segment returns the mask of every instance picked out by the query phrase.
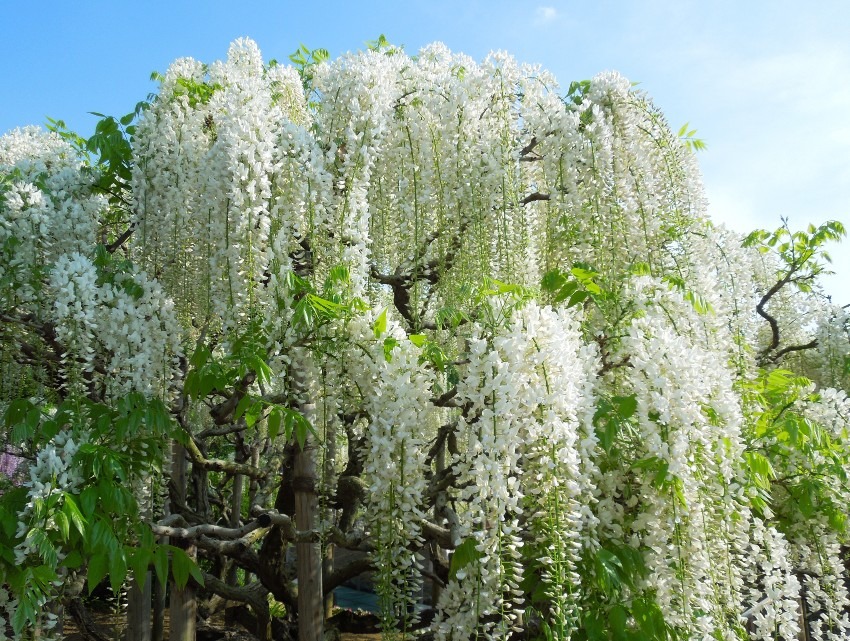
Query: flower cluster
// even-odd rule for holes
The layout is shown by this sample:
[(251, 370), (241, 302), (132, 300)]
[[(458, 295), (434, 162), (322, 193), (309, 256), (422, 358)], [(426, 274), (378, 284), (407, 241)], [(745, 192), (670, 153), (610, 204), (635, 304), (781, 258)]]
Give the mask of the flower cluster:
[(594, 395), (588, 375), (597, 364), (593, 350), (582, 347), (577, 326), (569, 314), (530, 304), (516, 313), (509, 326), (489, 341), (482, 333), (470, 339), (469, 361), (457, 395), (470, 409), (458, 422), (457, 437), (463, 447), (454, 466), (460, 482), (459, 496), (467, 507), (461, 514), (460, 535), (474, 544), (477, 560), (458, 571), (442, 596), (436, 629), (439, 639), (463, 639), (480, 627), (486, 638), (504, 638), (517, 621), (525, 542), (519, 522), (521, 516), (534, 535), (533, 548), (544, 556), (538, 559), (545, 588), (552, 598), (553, 616), (567, 635), (574, 621), (579, 579), (575, 569), (583, 546), (590, 543), (594, 518), (591, 511), (595, 472), (591, 456), (596, 444), (590, 423)]
[[(263, 315), (275, 286), (287, 269), (292, 248), (321, 215), (310, 219), (309, 168), (311, 147), (297, 127), (306, 119), (300, 82), (291, 69), (265, 68), (255, 43), (247, 39), (233, 42), (226, 61), (207, 66), (188, 58), (175, 61), (164, 77), (159, 99), (138, 125), (133, 190), (139, 214), (137, 243), (143, 263), (162, 270), (162, 280), (183, 315), (236, 328)], [(166, 255), (170, 263), (162, 269)], [(301, 175), (293, 176), (293, 166)]]
[[(791, 279), (789, 260), (709, 222), (694, 156), (646, 95), (612, 71), (570, 86), (565, 96), (549, 73), (496, 52), (480, 63), (434, 43), (413, 57), (385, 45), (301, 70), (264, 63), (255, 42), (238, 39), (224, 61), (206, 65), (188, 58), (175, 61), (133, 134), (132, 233), (120, 258), (95, 245), (107, 212), (75, 150), (58, 136), (24, 128), (0, 138), (1, 403), (32, 387), (47, 396), (114, 403), (131, 392), (161, 398), (177, 375), (181, 342), (210, 335), (214, 354), (193, 372), (209, 393), (239, 401), (235, 416), (262, 434), (263, 408), (285, 398), (321, 417), (325, 449), (321, 533), (331, 527), (337, 436), (347, 431), (351, 469), (362, 463), (366, 493), (362, 516), (369, 535), (385, 633), (409, 633), (425, 544), (455, 548), (431, 632), (440, 640), (509, 638), (530, 605), (548, 637), (564, 641), (610, 615), (615, 636), (666, 635), (705, 639), (781, 638), (798, 634), (801, 590), (815, 639), (842, 638), (850, 628), (841, 545), (847, 538), (849, 402), (844, 392), (818, 387), (847, 385), (848, 321), (846, 310), (823, 303), (806, 278)], [(80, 485), (70, 464), (78, 440), (62, 433), (40, 450), (30, 472), (16, 553), (21, 564), (46, 555), (31, 523), (47, 497)], [(185, 420), (210, 420), (208, 397)], [(815, 382), (772, 368), (779, 361)], [(39, 349), (56, 353), (40, 370)], [(437, 553), (435, 575), (447, 571)]]
[(0, 245), (5, 249), (0, 254), (0, 266), (14, 276), (13, 290), (0, 292), (1, 299), (12, 305), (26, 305), (31, 311), (36, 302), (39, 278), (63, 252), (91, 251), (95, 241), (98, 219), (105, 207), (105, 198), (91, 193), (92, 178), (82, 173), (82, 164), (71, 147), (56, 134), (45, 132), (35, 126), (11, 131), (0, 138), (0, 174), (9, 182), (0, 184)]
[(65, 355), (66, 374), (71, 385), (80, 384), (82, 372), (91, 372), (98, 368), (107, 379), (109, 393), (117, 397), (132, 390), (150, 396), (164, 392), (176, 374), (175, 357), (181, 353), (180, 332), (174, 316), (171, 301), (166, 298), (159, 284), (137, 270), (119, 271), (110, 280), (85, 256), (75, 253), (60, 256), (51, 272), (50, 285), (55, 294), (51, 317), (56, 327), (57, 338), (67, 351)]
[[(758, 602), (763, 586), (747, 585), (753, 575), (760, 576), (769, 587), (770, 599), (759, 615), (764, 618), (763, 632), (775, 624), (792, 633), (797, 620), (796, 594), (798, 587), (787, 558), (785, 539), (772, 528), (766, 529), (750, 510), (742, 464), (744, 447), (742, 410), (734, 390), (732, 373), (704, 341), (703, 335), (687, 330), (698, 326), (698, 315), (678, 290), (646, 278), (634, 280), (632, 294), (638, 309), (621, 344), (620, 358), (627, 358), (630, 365), (619, 384), (632, 392), (637, 402), (633, 432), (625, 445), (624, 469), (619, 471), (622, 487), (616, 492), (627, 498), (625, 511), (612, 510), (599, 514), (603, 524), (618, 523), (611, 531), (622, 531), (630, 545), (641, 551), (649, 573), (643, 590), (653, 591), (668, 623), (683, 632), (703, 638), (734, 635), (739, 625), (736, 615), (729, 617), (736, 603)], [(734, 522), (747, 533), (743, 538), (730, 527)]]
[(399, 625), (405, 637), (409, 632), (416, 594), (420, 586), (418, 561), (412, 548), (421, 543), (421, 522), (426, 519), (425, 502), (427, 453), (424, 436), (434, 417), (430, 402), (434, 377), (420, 362), (420, 349), (413, 344), (397, 324), (391, 324), (385, 332), (373, 331), (373, 324), (359, 319), (351, 324), (352, 339), (356, 344), (368, 345), (367, 352), (355, 352), (347, 365), (358, 379), (369, 421), (365, 431), (363, 480), (368, 488), (367, 508), (372, 536), (375, 542), (376, 587), (381, 604), (383, 628), (388, 632)]

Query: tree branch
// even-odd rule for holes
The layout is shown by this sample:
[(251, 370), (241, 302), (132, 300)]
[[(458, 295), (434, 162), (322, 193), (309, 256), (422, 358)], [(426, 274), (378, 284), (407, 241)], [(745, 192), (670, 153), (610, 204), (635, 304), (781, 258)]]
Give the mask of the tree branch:
[(175, 514), (170, 516), (156, 524), (151, 525), (152, 532), (159, 536), (165, 536), (197, 541), (206, 536), (221, 540), (231, 540), (242, 539), (255, 530), (277, 525), (286, 530), (291, 530), (294, 536), (294, 527), (289, 516), (269, 511), (256, 515), (255, 519), (239, 528), (230, 528), (206, 523), (193, 526), (189, 526), (183, 517)]
[(134, 232), (137, 227), (138, 223), (134, 222), (112, 243), (105, 246), (106, 251), (111, 254), (115, 253), (120, 248), (127, 242)]
[(207, 470), (225, 472), (231, 474), (242, 474), (254, 479), (263, 479), (268, 473), (251, 465), (218, 459), (207, 459), (200, 450), (193, 437), (190, 434), (184, 446), (193, 464)]
[(530, 194), (521, 200), (519, 204), (524, 205), (537, 201), (549, 201), (551, 197), (549, 194), (544, 194), (539, 192), (535, 192)]
[(326, 596), (334, 589), (349, 580), (363, 573), (373, 569), (372, 563), (369, 557), (365, 556), (354, 560), (339, 568), (335, 568), (331, 573), (324, 577), (322, 583), (323, 592)]
[(815, 348), (819, 344), (817, 339), (815, 339), (805, 344), (795, 345), (786, 347), (780, 350), (770, 358), (771, 362), (776, 363), (783, 356), (789, 353)]

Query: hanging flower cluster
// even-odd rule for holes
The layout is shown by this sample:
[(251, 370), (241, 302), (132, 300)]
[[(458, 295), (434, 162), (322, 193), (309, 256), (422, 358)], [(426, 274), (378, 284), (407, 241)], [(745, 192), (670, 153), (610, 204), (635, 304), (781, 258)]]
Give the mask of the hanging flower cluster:
[[(806, 456), (793, 452), (777, 461), (777, 475), (781, 478), (793, 478), (803, 470), (812, 470), (816, 475), (819, 499), (828, 508), (816, 515), (809, 512), (804, 494), (792, 491), (791, 499), (801, 511), (791, 514), (788, 535), (792, 543), (791, 557), (802, 577), (807, 612), (814, 616), (809, 631), (811, 638), (821, 641), (843, 639), (850, 633), (850, 598), (847, 587), (848, 573), (841, 552), (843, 538), (840, 533), (846, 517), (846, 507), (850, 501), (850, 489), (840, 480), (850, 475), (850, 463), (846, 456), (850, 431), (850, 402), (845, 391), (828, 388), (821, 390), (807, 402), (802, 411), (806, 423), (812, 430), (811, 438), (828, 446)], [(803, 482), (799, 490), (810, 491)]]
[(74, 385), (84, 383), (82, 373), (101, 368), (111, 394), (119, 396), (135, 390), (147, 396), (163, 393), (176, 375), (175, 355), (181, 354), (180, 332), (172, 311), (172, 303), (164, 295), (158, 283), (149, 280), (142, 271), (119, 272), (104, 283), (105, 274), (83, 255), (76, 253), (61, 256), (54, 266), (50, 276), (50, 286), (56, 293), (51, 318), (55, 324), (57, 338), (68, 350), (65, 356), (66, 374)]
[[(636, 400), (633, 430), (624, 446), (626, 469), (621, 469), (619, 494), (624, 497), (626, 510), (613, 510), (600, 517), (606, 527), (615, 522), (631, 546), (641, 551), (649, 573), (642, 589), (652, 592), (670, 625), (692, 637), (734, 636), (741, 626), (735, 604), (760, 600), (760, 589), (770, 591), (769, 608), (762, 609), (762, 633), (778, 625), (785, 635), (795, 633), (798, 616), (796, 599), (798, 585), (788, 563), (785, 540), (772, 528), (765, 529), (751, 512), (741, 465), (744, 447), (740, 401), (734, 392), (732, 371), (686, 329), (697, 324), (697, 313), (677, 290), (645, 278), (635, 280), (632, 295), (639, 307), (621, 344), (620, 356), (630, 362), (620, 385), (631, 391)], [(748, 584), (754, 576), (762, 577), (767, 586)], [(732, 529), (732, 524), (748, 533), (743, 539)]]
[(357, 379), (368, 421), (365, 432), (363, 481), (368, 489), (367, 508), (375, 548), (373, 555), (376, 571), (376, 588), (381, 606), (383, 630), (389, 635), (398, 623), (403, 638), (408, 638), (413, 624), (417, 592), (421, 590), (420, 569), (415, 550), (422, 545), (421, 522), (427, 518), (425, 504), (427, 452), (425, 435), (433, 420), (433, 409), (430, 404), (434, 375), (420, 364), (420, 349), (409, 340), (403, 330), (394, 322), (384, 329), (363, 321), (354, 321), (350, 329), (355, 344), (368, 346), (365, 352), (353, 352), (346, 366)]
[[(19, 567), (42, 566), (53, 570), (68, 556), (65, 550), (54, 545), (48, 538), (51, 531), (57, 539), (61, 534), (62, 528), (56, 517), (65, 517), (55, 506), (63, 504), (65, 494), (75, 494), (84, 481), (74, 463), (74, 458), (81, 444), (80, 439), (71, 432), (62, 431), (37, 453), (36, 460), (29, 465), (29, 478), (22, 484), (26, 491), (26, 504), (18, 514), (18, 527), (16, 536), (20, 541), (14, 549), (14, 561)], [(18, 606), (18, 598), (3, 589), (0, 593), (0, 617), (0, 639), (6, 639), (6, 623), (13, 620)], [(48, 599), (46, 594), (42, 594), (37, 604), (38, 622), (47, 638), (58, 638), (49, 635), (58, 622), (57, 614), (47, 609)]]
[[(529, 543), (536, 554), (545, 588), (552, 600), (552, 615), (564, 636), (569, 634), (576, 616), (576, 596), (581, 582), (575, 570), (583, 547), (591, 544), (595, 469), (592, 458), (596, 440), (589, 422), (593, 412), (593, 387), (589, 375), (597, 364), (593, 350), (582, 346), (576, 321), (568, 314), (530, 304), (516, 313), (509, 326), (490, 340), (482, 333), (470, 339), (469, 363), (458, 387), (458, 397), (469, 409), (458, 421), (457, 436), (462, 448), (455, 466), (461, 489), (458, 495), (467, 507), (461, 514), (460, 534), (474, 550), (473, 561), (458, 570), (443, 595), (437, 627), (438, 638), (461, 639), (478, 630), (488, 638), (504, 638), (516, 622), (521, 606), (524, 548)], [(533, 535), (533, 540), (523, 540), (520, 518)]]
[[(241, 431), (299, 419), (287, 403), (317, 408), (324, 451), (320, 533), (331, 531), (338, 468), (336, 439), (347, 435), (349, 472), (361, 466), (366, 498), (342, 520), (366, 523), (385, 636), (410, 637), (427, 541), (440, 591), (432, 631), (438, 640), (506, 639), (522, 626), (538, 626), (547, 639), (616, 638), (791, 639), (799, 632), (801, 594), (814, 639), (844, 638), (850, 628), (842, 546), (847, 537), (850, 407), (844, 392), (818, 387), (847, 385), (847, 310), (824, 304), (798, 258), (772, 250), (710, 223), (693, 154), (646, 95), (612, 71), (562, 90), (549, 73), (496, 52), (480, 63), (435, 43), (412, 57), (382, 41), (371, 50), (299, 69), (264, 63), (254, 41), (234, 41), (225, 60), (208, 65), (186, 58), (173, 63), (133, 133), (132, 234), (118, 257), (95, 247), (109, 203), (93, 193), (90, 173), (62, 137), (24, 128), (0, 139), (1, 404), (20, 395), (118, 403), (133, 392), (148, 400), (173, 395), (183, 347), (197, 343), (184, 394), (205, 410), (180, 414), (190, 431), (213, 418)], [(36, 454), (18, 536), (20, 563), (43, 555), (25, 525), (47, 493), (80, 489), (69, 464), (77, 440), (59, 434)], [(802, 242), (817, 250), (821, 231), (813, 228)], [(268, 442), (272, 461), (283, 445)], [(440, 545), (454, 554), (444, 567)], [(777, 368), (792, 367), (816, 383)]]
[[(307, 179), (314, 153), (301, 132), (290, 124), (294, 118), (302, 125), (306, 119), (299, 77), (290, 69), (275, 67), (266, 70), (255, 43), (246, 39), (233, 42), (227, 60), (208, 67), (188, 58), (176, 61), (165, 74), (159, 98), (138, 125), (133, 190), (138, 216), (138, 244), (143, 264), (157, 267), (169, 292), (177, 299), (179, 311), (189, 318), (235, 328), (263, 315), (274, 290), (269, 284), (282, 286), (283, 274), (291, 270), (289, 254), (322, 215), (310, 188), (322, 191)], [(299, 177), (292, 176), (293, 165), (299, 168)]]
[(0, 265), (7, 274), (14, 275), (12, 287), (0, 292), (1, 300), (8, 305), (26, 305), (30, 311), (38, 295), (38, 280), (61, 254), (92, 250), (94, 246), (99, 218), (103, 212), (106, 202), (102, 196), (92, 194), (90, 187), (92, 179), (81, 172), (82, 164), (71, 146), (54, 133), (46, 133), (34, 126), (15, 130), (0, 137), (0, 173), (4, 178), (0, 189)]

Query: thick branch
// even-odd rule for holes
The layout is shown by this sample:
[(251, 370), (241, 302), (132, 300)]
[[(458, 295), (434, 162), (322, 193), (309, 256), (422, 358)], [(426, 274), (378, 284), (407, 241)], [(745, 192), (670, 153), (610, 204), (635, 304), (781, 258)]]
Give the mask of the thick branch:
[(459, 407), (460, 405), (453, 401), (457, 394), (457, 387), (453, 387), (453, 388), (445, 392), (438, 397), (431, 399), (432, 404), (438, 407)]
[(111, 254), (118, 250), (120, 248), (127, 242), (134, 232), (138, 224), (134, 222), (112, 243), (106, 246), (106, 251)]
[(255, 519), (239, 528), (231, 528), (210, 524), (203, 524), (187, 527), (185, 520), (181, 515), (171, 515), (157, 524), (151, 526), (153, 532), (159, 536), (165, 536), (197, 541), (203, 536), (211, 537), (221, 540), (229, 540), (242, 539), (255, 530), (276, 525), (290, 530), (293, 526), (289, 516), (271, 512), (265, 512), (257, 515)]
[(783, 356), (792, 352), (801, 351), (814, 348), (818, 346), (818, 339), (814, 339), (808, 343), (804, 344), (789, 346), (782, 349), (772, 356), (770, 360), (775, 363)]
[(185, 444), (185, 448), (194, 465), (196, 465), (206, 470), (219, 471), (231, 474), (243, 474), (251, 478), (257, 479), (261, 479), (265, 477), (268, 472), (258, 469), (251, 465), (218, 459), (207, 459), (200, 450), (194, 440), (190, 437)]
[(539, 192), (535, 192), (530, 194), (521, 200), (519, 204), (524, 205), (537, 201), (548, 201), (552, 197), (548, 194), (544, 194)]
[(449, 549), (454, 549), (457, 545), (457, 541), (454, 540), (451, 530), (437, 525), (428, 521), (421, 521), (422, 534), (425, 538), (437, 542), (442, 548)]
[(457, 428), (457, 421), (452, 421), (452, 422), (442, 425), (439, 429), (436, 437), (426, 456), (426, 460), (431, 461), (442, 451), (446, 441), (451, 433)]
[[(21, 338), (15, 337), (25, 355), (29, 358), (42, 361), (46, 360), (59, 364), (63, 355), (67, 353), (67, 348), (59, 342), (55, 329), (50, 323), (42, 322), (34, 316), (29, 314), (21, 316), (0, 312), (0, 321), (21, 326), (30, 330), (42, 339), (52, 353), (47, 354), (38, 352), (34, 347)], [(94, 363), (94, 371), (102, 375), (106, 375), (106, 371), (102, 365)]]
[(229, 585), (215, 576), (204, 572), (204, 588), (229, 600), (249, 604), (256, 610), (268, 610), (268, 603), (266, 599), (267, 590), (257, 582), (253, 582), (246, 586), (235, 586)]
[(792, 266), (784, 277), (775, 283), (763, 296), (756, 306), (757, 313), (769, 323), (771, 330), (771, 342), (769, 346), (763, 350), (759, 356), (759, 360), (763, 361), (769, 353), (778, 347), (780, 339), (779, 332), (779, 325), (775, 318), (765, 310), (765, 306), (772, 298), (777, 293), (787, 284), (791, 282), (793, 274), (797, 271), (798, 266)]
[(369, 557), (364, 557), (354, 560), (342, 567), (337, 568), (323, 579), (323, 592), (326, 596), (334, 589), (349, 580), (363, 573), (373, 569), (372, 563)]
[(529, 144), (522, 148), (520, 152), (520, 159), (522, 160), (532, 152), (539, 143), (539, 142), (536, 136), (533, 136)]

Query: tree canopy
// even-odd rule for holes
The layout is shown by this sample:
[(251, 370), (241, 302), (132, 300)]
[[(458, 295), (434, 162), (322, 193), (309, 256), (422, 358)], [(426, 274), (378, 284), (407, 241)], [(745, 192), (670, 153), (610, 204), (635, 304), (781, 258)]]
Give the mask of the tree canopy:
[(364, 571), (372, 570), (385, 637), (407, 639), (422, 626), (415, 605), (426, 579), (438, 595), (427, 633), (438, 639), (749, 639), (797, 639), (803, 606), (811, 639), (840, 639), (850, 633), (845, 570), (850, 461), (850, 339), (847, 308), (833, 303), (817, 282), (828, 266), (826, 246), (846, 233), (839, 222), (741, 235), (711, 222), (700, 183), (692, 131), (673, 131), (649, 97), (615, 72), (561, 87), (547, 71), (496, 52), (480, 63), (436, 43), (411, 56), (381, 38), (364, 51), (329, 61), (326, 51), (301, 48), (288, 65), (264, 61), (252, 40), (234, 41), (224, 62), (177, 59), (160, 79), (159, 92), (123, 118), (104, 117), (86, 141), (53, 120), (49, 130), (18, 128), (0, 138), (0, 400), (7, 453), (21, 462), (0, 495), (0, 597), (8, 623), (22, 639), (55, 616), (47, 605), (70, 601), (107, 578), (114, 590), (152, 569), (158, 580), (247, 603), (263, 621), (270, 594), (283, 618), (293, 623), (309, 588), (290, 560), (334, 548), (365, 553), (343, 564), (324, 563), (317, 598)]

